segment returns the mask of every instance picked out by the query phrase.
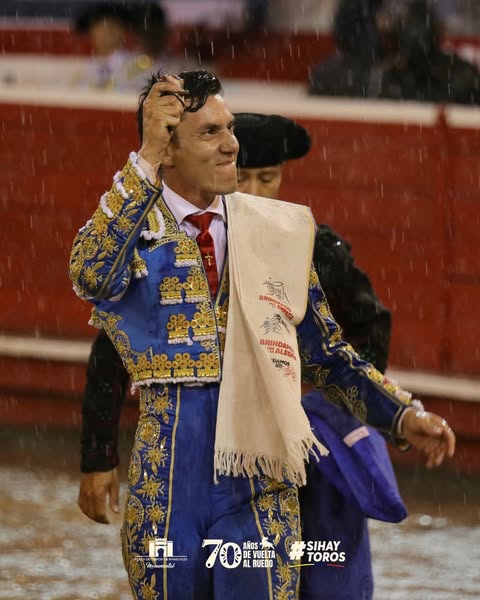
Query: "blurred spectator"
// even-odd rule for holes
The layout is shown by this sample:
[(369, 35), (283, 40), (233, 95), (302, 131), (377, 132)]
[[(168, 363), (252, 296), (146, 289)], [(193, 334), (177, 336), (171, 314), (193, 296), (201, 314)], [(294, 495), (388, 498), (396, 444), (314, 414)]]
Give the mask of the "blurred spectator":
[(166, 14), (163, 8), (159, 5), (153, 2), (149, 2), (139, 6), (135, 5), (135, 11), (133, 25), (134, 30), (139, 40), (139, 42), (145, 54), (155, 61), (159, 57), (163, 57), (167, 51), (169, 28)]
[(123, 74), (123, 86), (129, 89), (133, 89), (138, 92), (144, 86), (153, 72), (164, 70), (168, 67), (168, 71), (181, 71), (183, 66), (172, 64), (173, 60), (168, 54), (169, 24), (164, 10), (159, 4), (148, 2), (144, 4), (132, 6), (132, 28), (138, 43), (138, 49), (125, 66)]
[(480, 74), (474, 66), (455, 55), (441, 51), (441, 24), (433, 9), (426, 0), (413, 0), (401, 3), (378, 0), (341, 0), (335, 21), (334, 33), (339, 51), (336, 56), (315, 68), (310, 77), (310, 93), (319, 95), (386, 98), (434, 102), (446, 102), (468, 104), (480, 104)]
[(480, 2), (477, 0), (435, 0), (435, 8), (446, 27), (451, 35), (467, 35), (478, 36), (480, 29)]
[(107, 2), (101, 2), (87, 7), (78, 16), (75, 21), (75, 29), (78, 33), (87, 34), (90, 38), (94, 55), (87, 69), (83, 74), (79, 74), (75, 83), (85, 86), (103, 89), (122, 87), (121, 82), (124, 78), (124, 71), (132, 56), (126, 47), (126, 40), (132, 18), (132, 11), (124, 5)]
[[(267, 0), (268, 8), (267, 21), (266, 25), (269, 30), (282, 31), (313, 31), (317, 32), (322, 31), (330, 31), (332, 26), (333, 18), (338, 1), (333, 0), (289, 0)], [(250, 0), (250, 3), (257, 1), (258, 2), (262, 0)]]
[(314, 68), (310, 78), (310, 93), (318, 95), (364, 97), (372, 95), (370, 88), (375, 82), (377, 74), (375, 66), (383, 56), (383, 49), (376, 21), (377, 14), (382, 4), (382, 0), (341, 0), (334, 21), (333, 33), (337, 46), (337, 51), (336, 55)]
[[(89, 7), (76, 21), (76, 31), (89, 33), (95, 55), (86, 73), (76, 82), (91, 87), (121, 91), (133, 91), (137, 93), (143, 88), (153, 72), (161, 70), (172, 72), (180, 72), (190, 66), (183, 57), (175, 58), (169, 52), (169, 25), (165, 11), (158, 3), (148, 2), (125, 4), (102, 3)], [(133, 49), (127, 49), (127, 37), (135, 41)]]
[(135, 5), (132, 9), (133, 16), (132, 21), (132, 30), (138, 41), (138, 51), (127, 65), (125, 85), (129, 88), (137, 91), (144, 87), (151, 74), (160, 71), (167, 71), (171, 73), (178, 73), (188, 68), (198, 67), (198, 62), (188, 62), (184, 56), (174, 56), (169, 47), (170, 28), (166, 13), (160, 5), (153, 2), (148, 2), (141, 5)]
[(252, 31), (252, 32), (260, 30), (266, 27), (268, 14), (269, 0), (246, 0), (245, 5), (245, 27), (246, 31)]
[(386, 64), (382, 79), (381, 97), (432, 102), (447, 102), (476, 105), (480, 103), (480, 74), (475, 66), (455, 55), (441, 51), (442, 26), (433, 9), (426, 0), (412, 0), (394, 21), (390, 34), (394, 52), (393, 60)]

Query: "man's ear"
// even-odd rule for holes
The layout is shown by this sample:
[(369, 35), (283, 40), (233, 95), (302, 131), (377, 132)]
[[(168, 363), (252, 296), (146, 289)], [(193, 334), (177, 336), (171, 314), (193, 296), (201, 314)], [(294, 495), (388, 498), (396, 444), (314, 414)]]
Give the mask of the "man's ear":
[(162, 166), (171, 167), (175, 166), (175, 152), (176, 146), (175, 142), (173, 138), (175, 134), (173, 134), (166, 149), (165, 154), (162, 160)]

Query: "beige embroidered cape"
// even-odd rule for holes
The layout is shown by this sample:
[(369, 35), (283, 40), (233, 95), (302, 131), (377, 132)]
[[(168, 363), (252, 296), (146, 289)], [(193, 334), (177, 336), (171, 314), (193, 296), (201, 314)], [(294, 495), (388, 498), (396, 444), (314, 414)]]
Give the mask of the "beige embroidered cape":
[(236, 193), (227, 197), (228, 236), (230, 289), (227, 331), (217, 418), (214, 467), (216, 475), (250, 476), (264, 474), (280, 481), (288, 479), (302, 485), (306, 482), (305, 461), (316, 448), (322, 455), (328, 452), (315, 438), (301, 404), (301, 368), (295, 326), (301, 322), (306, 310), (314, 236), (314, 222), (308, 207)]

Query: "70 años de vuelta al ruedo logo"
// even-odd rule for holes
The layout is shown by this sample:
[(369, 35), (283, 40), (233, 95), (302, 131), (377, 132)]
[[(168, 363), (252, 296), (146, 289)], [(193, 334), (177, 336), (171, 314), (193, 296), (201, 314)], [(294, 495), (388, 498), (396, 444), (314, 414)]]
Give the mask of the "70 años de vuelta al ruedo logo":
[(265, 536), (261, 542), (253, 541), (245, 541), (241, 545), (234, 542), (225, 541), (222, 539), (204, 539), (201, 547), (212, 547), (211, 552), (205, 564), (207, 568), (211, 568), (215, 565), (217, 561), (224, 567), (228, 569), (233, 569), (241, 565), (244, 568), (272, 568), (275, 557), (275, 551), (273, 545)]

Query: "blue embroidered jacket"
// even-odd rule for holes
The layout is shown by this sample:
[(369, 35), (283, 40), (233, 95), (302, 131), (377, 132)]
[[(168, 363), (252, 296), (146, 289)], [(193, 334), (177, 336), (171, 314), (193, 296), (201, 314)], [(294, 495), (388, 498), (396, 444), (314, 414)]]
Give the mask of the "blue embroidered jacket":
[[(226, 268), (217, 298), (213, 303), (208, 290), (208, 284), (196, 242), (181, 231), (162, 199), (160, 189), (150, 184), (136, 162), (136, 156), (133, 152), (125, 168), (115, 175), (113, 187), (101, 199), (99, 206), (91, 219), (76, 237), (71, 256), (70, 275), (77, 293), (95, 304), (93, 323), (104, 328), (113, 342), (134, 384), (147, 385), (152, 383), (221, 381), (221, 353), (228, 312), (228, 275)], [(358, 418), (393, 438), (398, 418), (406, 406), (409, 395), (390, 383), (370, 364), (360, 359), (351, 346), (342, 340), (340, 329), (332, 317), (316, 273), (312, 267), (309, 289), (309, 301), (305, 317), (297, 329), (304, 378), (323, 391), (329, 400), (345, 407)]]

